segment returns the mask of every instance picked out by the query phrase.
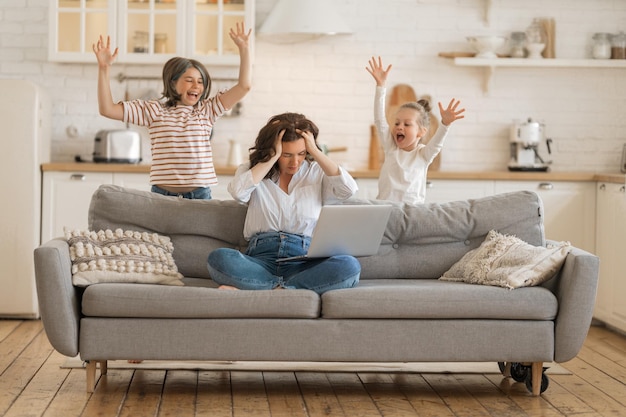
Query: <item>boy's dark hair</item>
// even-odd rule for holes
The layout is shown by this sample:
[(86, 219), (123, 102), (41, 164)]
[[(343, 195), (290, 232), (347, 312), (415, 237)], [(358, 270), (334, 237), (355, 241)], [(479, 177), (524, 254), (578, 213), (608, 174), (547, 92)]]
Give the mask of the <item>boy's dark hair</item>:
[(201, 63), (195, 60), (181, 57), (174, 57), (167, 61), (163, 68), (163, 76), (162, 74), (164, 88), (162, 93), (162, 97), (166, 98), (166, 107), (173, 107), (182, 98), (176, 91), (175, 85), (177, 81), (190, 67), (194, 67), (200, 72), (203, 82), (204, 90), (199, 102), (206, 99), (209, 95), (211, 87), (211, 80), (208, 72), (205, 66)]
[[(282, 142), (288, 142), (298, 140), (303, 138), (296, 130), (308, 131), (312, 133), (317, 145), (317, 137), (319, 133), (318, 127), (310, 120), (301, 114), (288, 112), (271, 117), (265, 126), (261, 128), (255, 141), (255, 145), (250, 148), (250, 168), (261, 162), (266, 162), (274, 156), (275, 152), (274, 145), (277, 137), (283, 129), (285, 132), (282, 138)], [(276, 163), (264, 178), (271, 178), (279, 171)]]

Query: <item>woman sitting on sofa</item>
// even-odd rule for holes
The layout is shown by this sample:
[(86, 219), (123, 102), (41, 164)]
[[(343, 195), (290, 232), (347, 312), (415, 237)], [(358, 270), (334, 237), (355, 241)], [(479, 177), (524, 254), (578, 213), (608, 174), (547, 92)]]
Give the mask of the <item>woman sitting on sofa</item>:
[(249, 205), (244, 226), (244, 237), (250, 242), (244, 255), (236, 249), (219, 248), (208, 255), (208, 269), (212, 278), (223, 289), (267, 290), (272, 289), (309, 289), (321, 294), (329, 290), (354, 287), (358, 282), (361, 268), (359, 262), (353, 256), (343, 255), (320, 259), (277, 262), (278, 258), (305, 255), (323, 204), (350, 198), (357, 190), (356, 182), (349, 174), (319, 149), (316, 142), (319, 130), (315, 124), (304, 116), (296, 113), (283, 113), (275, 116), (260, 130), (250, 154), (250, 161), (238, 167), (234, 179), (228, 184), (228, 190), (235, 200)]

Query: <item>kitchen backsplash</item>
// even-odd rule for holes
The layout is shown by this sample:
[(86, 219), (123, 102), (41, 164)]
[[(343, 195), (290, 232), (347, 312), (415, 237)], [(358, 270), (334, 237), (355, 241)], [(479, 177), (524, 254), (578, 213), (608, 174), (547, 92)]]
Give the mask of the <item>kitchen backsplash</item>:
[[(493, 0), (336, 0), (334, 4), (353, 30), (353, 35), (325, 38), (304, 43), (278, 44), (256, 39), (252, 90), (242, 103), (241, 116), (219, 119), (214, 130), (214, 156), (217, 164), (226, 164), (231, 139), (238, 141), (244, 150), (252, 144), (259, 128), (274, 114), (287, 111), (301, 112), (311, 118), (320, 128), (319, 141), (331, 147), (347, 147), (349, 151), (333, 153), (336, 160), (353, 169), (367, 169), (370, 127), (373, 122), (374, 81), (365, 68), (371, 55), (381, 55), (384, 63), (394, 64), (388, 80), (388, 88), (403, 82), (411, 85), (419, 95), (431, 95), (434, 109), (438, 100), (446, 104), (453, 97), (459, 99), (467, 110), (465, 119), (454, 123), (444, 147), (441, 166), (442, 170), (505, 170), (509, 157), (509, 129), (515, 119), (533, 118), (545, 123), (546, 136), (553, 139), (551, 160), (554, 171), (618, 171), (623, 146), (626, 141), (626, 68), (548, 68), (542, 67), (496, 68), (489, 93), (484, 92), (484, 72), (482, 68), (455, 66), (451, 59), (437, 57), (439, 52), (460, 51), (471, 52), (466, 36), (486, 34), (510, 35), (511, 31), (524, 31), (534, 17), (556, 17), (556, 58), (590, 58), (591, 38), (595, 32), (616, 32), (626, 29), (626, 1), (606, 0)], [(29, 0), (27, 10), (24, 2), (12, 0), (0, 5), (0, 73), (2, 77), (29, 79), (43, 86), (53, 98), (53, 161), (70, 161), (77, 155), (91, 154), (95, 133), (102, 128), (124, 128), (121, 123), (98, 116), (96, 88), (97, 65), (93, 64), (60, 64), (47, 62), (49, 0)], [(121, 83), (113, 79), (112, 84), (114, 100), (122, 100), (127, 88), (130, 95), (138, 97), (163, 90), (160, 81), (128, 81)], [(112, 74), (124, 73), (136, 75), (161, 76), (161, 66), (113, 65)], [(276, 0), (258, 0), (256, 4), (256, 25), (260, 25)], [(144, 158), (149, 159), (148, 141), (144, 140)], [(486, 11), (488, 3), (492, 5), (487, 24)]]

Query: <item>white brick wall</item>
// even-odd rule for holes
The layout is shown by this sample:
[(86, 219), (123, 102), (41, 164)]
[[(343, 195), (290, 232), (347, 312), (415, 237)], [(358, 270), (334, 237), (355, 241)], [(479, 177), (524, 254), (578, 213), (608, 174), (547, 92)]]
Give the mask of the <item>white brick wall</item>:
[[(485, 23), (485, 0), (335, 0), (336, 6), (353, 30), (354, 35), (297, 44), (275, 44), (256, 39), (253, 91), (245, 98), (242, 117), (219, 120), (215, 132), (216, 163), (226, 163), (229, 138), (235, 138), (246, 148), (252, 144), (257, 131), (271, 115), (285, 111), (303, 112), (318, 124), (321, 130), (320, 141), (331, 146), (348, 146), (349, 152), (333, 154), (337, 160), (353, 169), (367, 166), (374, 83), (364, 68), (370, 56), (379, 55), (394, 66), (387, 84), (408, 83), (420, 94), (430, 94), (435, 101), (447, 102), (451, 97), (459, 98), (467, 109), (466, 118), (454, 124), (444, 149), (442, 170), (480, 170), (505, 169), (509, 154), (508, 131), (513, 120), (531, 117), (546, 122), (548, 136), (553, 139), (553, 170), (615, 171), (618, 167), (621, 149), (626, 139), (626, 69), (500, 68), (496, 70), (490, 95), (483, 94), (483, 69), (453, 66), (451, 60), (436, 57), (440, 51), (469, 51), (465, 36), (488, 33), (506, 34), (526, 29), (533, 17), (556, 17), (556, 52), (558, 58), (582, 58), (587, 56), (593, 32), (626, 30), (626, 0), (492, 0), (491, 24)], [(93, 135), (98, 129), (121, 127), (120, 123), (103, 119), (97, 112), (95, 57), (93, 64), (60, 64), (47, 62), (48, 0), (3, 0), (0, 6), (0, 76), (8, 78), (27, 78), (45, 87), (53, 98), (53, 159), (70, 161), (75, 154), (91, 153)], [(161, 66), (130, 66), (116, 65), (111, 74), (160, 75)], [(150, 89), (161, 92), (161, 82), (128, 81), (129, 93), (141, 95)], [(261, 23), (276, 0), (257, 0), (257, 26)], [(123, 99), (125, 85), (112, 81), (114, 99)], [(69, 138), (65, 128), (71, 125), (78, 129), (78, 138)]]

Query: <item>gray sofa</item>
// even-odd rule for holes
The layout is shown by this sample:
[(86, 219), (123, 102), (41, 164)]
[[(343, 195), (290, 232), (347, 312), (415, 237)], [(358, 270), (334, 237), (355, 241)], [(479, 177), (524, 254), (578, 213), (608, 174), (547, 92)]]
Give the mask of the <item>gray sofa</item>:
[[(545, 246), (542, 200), (533, 192), (516, 192), (472, 200), (414, 206), (395, 204), (377, 256), (358, 258), (362, 266), (361, 282), (356, 288), (330, 291), (320, 296), (308, 290), (265, 291), (225, 291), (215, 289), (205, 266), (208, 253), (218, 247), (246, 248), (242, 232), (247, 207), (232, 201), (191, 201), (107, 185), (94, 192), (89, 214), (90, 230), (115, 229), (150, 231), (171, 237), (175, 262), (184, 277), (184, 286), (140, 284), (97, 284), (82, 288), (73, 286), (68, 242), (63, 238), (52, 239), (35, 250), (36, 283), (43, 325), (53, 347), (65, 356), (80, 356), (87, 364), (87, 390), (94, 391), (98, 364), (102, 374), (106, 374), (106, 361), (130, 359), (237, 361), (364, 362), (498, 362), (503, 373), (523, 382), (535, 396), (548, 386), (542, 363), (568, 361), (577, 355), (587, 334), (595, 300), (599, 261), (596, 256), (573, 247), (559, 273), (540, 286), (509, 289), (500, 287), (443, 281), (437, 279), (468, 251), (479, 246), (491, 228), (518, 237), (531, 244)], [(373, 200), (350, 200), (345, 203), (382, 204)]]

